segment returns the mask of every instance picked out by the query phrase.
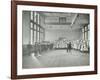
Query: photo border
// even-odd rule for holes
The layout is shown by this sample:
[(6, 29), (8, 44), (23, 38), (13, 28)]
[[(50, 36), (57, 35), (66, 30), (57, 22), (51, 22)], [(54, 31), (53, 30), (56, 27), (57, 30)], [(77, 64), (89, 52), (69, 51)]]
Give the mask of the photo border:
[[(25, 1), (11, 1), (11, 78), (14, 79), (18, 79), (33, 78), (38, 78), (47, 77), (51, 77), (66, 76), (80, 75), (84, 75), (97, 74), (97, 6), (95, 5), (87, 5), (75, 4), (71, 4), (57, 3), (41, 2)], [(24, 75), (17, 75), (17, 5), (26, 5), (41, 6), (52, 7), (56, 7), (69, 8), (73, 8), (88, 9), (94, 9), (94, 71), (90, 71), (74, 72), (58, 73), (54, 73), (42, 74), (32, 74), (26, 75), (28, 74)]]

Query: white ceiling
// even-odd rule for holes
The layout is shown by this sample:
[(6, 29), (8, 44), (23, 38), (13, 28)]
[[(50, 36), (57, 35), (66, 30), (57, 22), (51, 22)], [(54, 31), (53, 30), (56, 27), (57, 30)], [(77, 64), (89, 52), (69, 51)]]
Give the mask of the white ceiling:
[(44, 12), (43, 14), (47, 17), (60, 17), (58, 16), (63, 17), (69, 17), (74, 16), (74, 13), (68, 13), (56, 12)]
[[(63, 13), (59, 12), (61, 13), (57, 12), (42, 12), (41, 14), (45, 16), (45, 22), (44, 20), (45, 25), (45, 29), (70, 29), (71, 28), (76, 29), (83, 28), (81, 27), (87, 24), (89, 24), (89, 14), (85, 14), (75, 13)], [(64, 23), (60, 23), (59, 20), (60, 17), (66, 18), (66, 21)]]

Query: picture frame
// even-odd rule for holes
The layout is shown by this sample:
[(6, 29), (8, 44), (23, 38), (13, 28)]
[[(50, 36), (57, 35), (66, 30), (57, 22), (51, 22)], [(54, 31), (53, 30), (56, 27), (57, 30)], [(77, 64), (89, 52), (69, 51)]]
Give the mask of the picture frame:
[[(25, 1), (11, 1), (11, 78), (14, 79), (18, 79), (35, 78), (52, 77), (67, 76), (84, 75), (97, 74), (97, 6), (95, 5), (91, 5), (75, 4), (71, 4), (57, 3), (41, 2)], [(32, 10), (33, 8), (33, 12), (35, 10), (39, 11), (43, 10), (41, 11), (47, 12), (45, 11), (50, 12), (50, 11), (52, 12), (56, 11), (57, 12), (66, 12), (67, 8), (69, 11), (69, 12), (73, 13), (74, 8), (77, 11), (75, 12), (79, 11), (83, 11), (79, 13), (81, 13), (87, 11), (90, 15), (90, 25), (93, 26), (89, 28), (91, 29), (90, 35), (91, 33), (90, 39), (92, 40), (90, 40), (92, 44), (90, 46), (90, 50), (94, 49), (92, 50), (94, 51), (90, 51), (90, 63), (89, 67), (88, 67), (85, 69), (81, 67), (76, 68), (75, 67), (73, 68), (68, 68), (67, 70), (67, 68), (62, 67), (61, 69), (59, 68), (55, 69), (57, 68), (48, 68), (44, 69), (46, 68), (32, 69), (34, 70), (26, 69), (29, 71), (24, 71), (20, 69), (22, 69), (22, 64), (19, 63), (22, 62), (22, 58), (21, 58), (20, 53), (22, 56), (22, 43), (19, 42), (22, 41), (22, 36), (19, 35), (22, 35), (22, 22), (19, 18), (23, 17), (18, 15), (23, 13), (21, 12), (24, 10)], [(63, 17), (61, 17), (60, 22), (63, 23), (66, 19)], [(68, 70), (69, 69), (71, 69), (73, 70), (71, 71)], [(74, 68), (75, 68), (75, 70), (74, 72)], [(20, 66), (21, 64), (21, 67), (18, 66)], [(20, 57), (21, 59), (19, 59)], [(39, 7), (39, 10), (38, 9)], [(56, 10), (57, 8), (57, 11)]]

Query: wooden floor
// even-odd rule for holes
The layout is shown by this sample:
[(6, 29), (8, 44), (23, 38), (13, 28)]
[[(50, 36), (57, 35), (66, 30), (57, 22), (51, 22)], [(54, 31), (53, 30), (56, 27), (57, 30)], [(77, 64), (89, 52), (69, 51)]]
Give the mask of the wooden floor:
[(49, 51), (41, 54), (43, 55), (36, 57), (35, 58), (34, 54), (29, 56), (30, 55), (24, 55), (23, 57), (23, 61), (22, 59), (23, 65), (22, 63), (23, 67), (24, 68), (40, 68), (55, 67), (67, 67), (71, 66), (69, 67), (74, 66), (84, 66), (89, 65), (89, 54), (87, 53), (82, 53), (78, 51), (74, 50), (71, 50), (71, 52), (67, 52), (66, 50), (52, 50), (54, 51)]

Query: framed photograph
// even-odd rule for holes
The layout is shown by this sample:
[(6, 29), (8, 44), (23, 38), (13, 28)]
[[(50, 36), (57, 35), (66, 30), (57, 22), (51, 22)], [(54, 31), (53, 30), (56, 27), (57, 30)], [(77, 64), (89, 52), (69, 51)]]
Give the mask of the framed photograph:
[(14, 79), (35, 78), (50, 77), (67, 76), (80, 75), (84, 75), (97, 74), (97, 6), (95, 5), (91, 5), (73, 4), (55, 3), (41, 2), (21, 1), (11, 1), (11, 78)]

